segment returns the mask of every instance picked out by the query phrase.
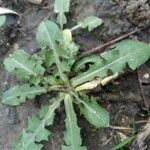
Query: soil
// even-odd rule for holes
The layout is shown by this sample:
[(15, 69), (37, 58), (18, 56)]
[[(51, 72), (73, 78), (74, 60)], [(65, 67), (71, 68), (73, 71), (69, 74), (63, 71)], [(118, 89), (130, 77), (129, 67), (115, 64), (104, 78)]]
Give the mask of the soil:
[[(150, 42), (150, 0), (121, 0), (123, 1), (115, 0), (72, 0), (70, 12), (68, 15), (69, 20), (66, 27), (70, 27), (76, 23), (80, 19), (89, 15), (95, 15), (102, 18), (104, 21), (103, 27), (97, 29), (90, 33), (85, 30), (75, 31), (74, 36), (76, 41), (81, 47), (81, 51), (86, 51), (100, 45), (137, 28), (143, 29), (138, 33), (129, 37), (133, 39), (138, 39), (146, 42)], [(34, 53), (38, 50), (36, 46), (35, 39), (36, 28), (42, 20), (47, 18), (53, 20), (55, 19), (55, 15), (53, 12), (53, 0), (43, 0), (43, 4), (39, 5), (32, 4), (25, 0), (13, 0), (9, 1), (5, 0), (0, 0), (0, 6), (9, 8), (15, 10), (20, 14), (20, 18), (11, 15), (7, 16), (7, 23), (6, 27), (0, 30), (0, 63), (1, 61), (0, 70), (0, 95), (7, 89), (17, 83), (17, 79), (4, 70), (2, 62), (9, 52), (17, 48), (23, 48), (30, 53)], [(101, 91), (90, 93), (96, 95), (98, 102), (110, 112), (112, 126), (129, 127), (133, 125), (133, 119), (136, 123), (136, 128), (137, 132), (145, 125), (148, 118), (146, 105), (150, 105), (150, 101), (149, 99), (148, 104), (143, 102), (150, 98), (144, 99), (139, 80), (137, 71), (131, 72), (130, 71), (105, 87), (103, 87)], [(32, 101), (17, 107), (11, 107), (0, 104), (0, 150), (10, 150), (11, 145), (16, 141), (22, 130), (26, 125), (28, 119), (37, 112), (39, 106), (38, 106), (37, 102)], [(88, 124), (88, 122), (78, 113), (79, 125), (82, 129), (81, 131), (83, 139), (83, 145), (87, 145), (88, 150), (110, 150), (117, 142), (117, 136), (122, 135), (121, 137), (131, 134), (125, 130), (116, 130), (111, 128), (101, 129), (96, 129)], [(64, 120), (64, 109), (62, 105), (62, 108), (58, 110), (54, 126), (50, 127), (52, 134), (48, 142), (44, 142), (44, 146), (43, 150), (60, 150), (63, 140)], [(150, 61), (146, 64), (145, 64), (149, 71), (148, 72), (150, 75)], [(150, 92), (150, 81), (147, 85), (146, 92)], [(134, 145), (130, 145), (124, 149), (134, 149)], [(148, 147), (145, 149), (150, 149), (150, 144), (147, 142), (143, 144)], [(44, 99), (39, 97), (38, 99)]]

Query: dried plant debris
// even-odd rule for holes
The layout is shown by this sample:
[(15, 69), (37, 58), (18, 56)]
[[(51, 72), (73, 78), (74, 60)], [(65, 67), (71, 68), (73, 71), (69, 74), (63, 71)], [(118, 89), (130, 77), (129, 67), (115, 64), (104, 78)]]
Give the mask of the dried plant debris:
[(147, 109), (148, 111), (150, 107), (150, 63), (149, 65), (148, 63), (144, 65), (138, 69), (138, 78), (141, 90), (142, 96), (144, 100), (145, 106)]
[(132, 150), (149, 150), (150, 148), (149, 142), (150, 140), (150, 119), (147, 124), (143, 127), (142, 131), (137, 135), (137, 137), (132, 146)]
[(41, 4), (43, 0), (25, 0), (28, 1), (28, 2), (33, 4), (40, 5)]

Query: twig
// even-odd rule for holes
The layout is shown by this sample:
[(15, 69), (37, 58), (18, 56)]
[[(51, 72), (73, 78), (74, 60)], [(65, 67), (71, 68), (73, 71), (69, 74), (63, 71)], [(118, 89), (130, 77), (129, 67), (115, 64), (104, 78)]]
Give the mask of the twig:
[(144, 124), (149, 122), (149, 120), (140, 120), (135, 122), (137, 124)]
[(116, 43), (117, 42), (126, 38), (129, 36), (134, 34), (138, 32), (139, 31), (141, 30), (139, 29), (135, 29), (134, 31), (130, 32), (115, 39), (104, 44), (94, 48), (86, 52), (82, 53), (79, 57), (80, 58), (84, 56), (86, 56), (93, 53), (98, 52), (98, 51), (103, 49), (111, 45)]
[(132, 131), (133, 129), (128, 127), (124, 127), (114, 126), (110, 125), (109, 127), (112, 129), (119, 130), (125, 130)]

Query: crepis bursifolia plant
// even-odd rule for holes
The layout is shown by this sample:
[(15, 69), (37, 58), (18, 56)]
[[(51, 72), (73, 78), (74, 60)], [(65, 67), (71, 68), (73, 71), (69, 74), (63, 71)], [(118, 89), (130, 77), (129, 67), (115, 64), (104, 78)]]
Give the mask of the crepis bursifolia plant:
[(91, 31), (101, 25), (104, 22), (99, 18), (95, 16), (90, 16), (83, 19), (77, 23), (77, 25), (70, 29), (64, 29), (63, 27), (67, 22), (65, 13), (69, 12), (70, 0), (55, 0), (54, 8), (54, 12), (58, 14), (57, 20), (57, 24), (49, 20), (45, 20), (41, 22), (37, 30), (36, 39), (40, 51), (36, 54), (31, 55), (22, 49), (14, 50), (12, 54), (9, 54), (9, 57), (4, 59), (4, 65), (7, 71), (13, 74), (15, 74), (18, 80), (25, 81), (25, 84), (17, 85), (9, 89), (3, 94), (1, 103), (9, 105), (16, 106), (32, 99), (36, 99), (37, 95), (45, 94), (49, 95), (49, 101), (43, 106), (39, 110), (38, 114), (34, 115), (28, 122), (26, 129), (25, 128), (17, 141), (12, 147), (13, 150), (40, 150), (43, 146), (41, 142), (48, 139), (50, 132), (46, 127), (52, 125), (53, 123), (56, 111), (60, 106), (60, 104), (64, 104), (66, 114), (65, 125), (66, 128), (64, 132), (64, 143), (62, 146), (62, 150), (86, 150), (87, 148), (83, 145), (80, 133), (80, 129), (77, 122), (77, 118), (74, 107), (78, 107), (82, 114), (87, 120), (91, 124), (97, 128), (105, 128), (110, 126), (110, 120), (109, 113), (106, 109), (102, 108), (95, 98), (90, 96), (85, 92), (106, 84), (109, 81), (115, 78), (120, 74), (124, 72), (127, 67), (134, 70), (147, 61), (150, 57), (150, 45), (136, 40), (126, 40), (116, 44), (114, 48), (106, 51), (100, 55), (92, 55), (78, 59), (79, 51), (79, 47), (73, 40), (72, 33), (74, 30), (87, 28), (90, 32)]

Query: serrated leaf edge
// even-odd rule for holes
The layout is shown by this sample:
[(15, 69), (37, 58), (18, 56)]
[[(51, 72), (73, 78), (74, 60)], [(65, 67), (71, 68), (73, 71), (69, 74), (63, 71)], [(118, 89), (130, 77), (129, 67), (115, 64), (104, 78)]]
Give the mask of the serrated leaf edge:
[(31, 137), (28, 142), (29, 143), (26, 143), (22, 149), (22, 150), (26, 150), (26, 149), (28, 146), (34, 139), (42, 127), (45, 127), (45, 125), (47, 121), (51, 116), (52, 114), (55, 110), (56, 109), (59, 107), (60, 103), (62, 100), (63, 99), (60, 99), (56, 101), (51, 105), (50, 106), (48, 112), (43, 119), (41, 123), (37, 129), (36, 130), (36, 131)]

